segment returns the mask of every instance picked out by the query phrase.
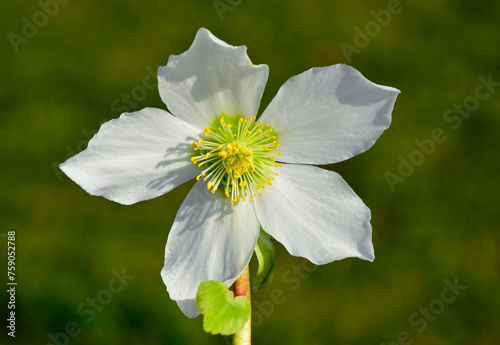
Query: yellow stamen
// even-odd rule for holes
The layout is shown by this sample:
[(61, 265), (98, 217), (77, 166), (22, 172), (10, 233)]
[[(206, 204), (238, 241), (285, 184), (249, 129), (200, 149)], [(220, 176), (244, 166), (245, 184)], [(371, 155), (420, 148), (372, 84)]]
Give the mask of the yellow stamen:
[[(283, 165), (274, 161), (280, 153), (274, 152), (279, 147), (275, 135), (271, 136), (272, 129), (268, 123), (264, 124), (262, 120), (257, 122), (254, 116), (247, 119), (241, 116), (235, 117), (226, 115), (217, 119), (221, 126), (203, 127), (203, 138), (192, 143), (194, 155), (190, 159), (192, 163), (203, 169), (195, 179), (199, 181), (201, 177), (207, 184), (207, 189), (214, 195), (220, 185), (225, 197), (229, 199), (232, 205), (240, 201), (253, 200), (258, 194), (262, 197), (266, 185), (273, 186), (271, 181), (275, 181), (274, 176), (279, 176), (273, 170)], [(229, 123), (225, 122), (225, 116), (228, 117)], [(237, 122), (237, 126), (231, 125)]]

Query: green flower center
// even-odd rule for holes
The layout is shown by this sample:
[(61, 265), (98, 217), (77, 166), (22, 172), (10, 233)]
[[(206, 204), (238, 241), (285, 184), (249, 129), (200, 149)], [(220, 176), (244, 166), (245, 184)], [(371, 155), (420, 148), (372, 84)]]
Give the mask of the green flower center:
[(263, 196), (260, 190), (265, 188), (266, 183), (271, 186), (277, 175), (272, 169), (282, 166), (275, 162), (276, 154), (281, 156), (282, 152), (272, 153), (280, 147), (276, 140), (276, 136), (269, 124), (265, 124), (261, 121), (256, 122), (254, 117), (247, 119), (240, 117), (230, 118), (234, 123), (226, 123), (222, 115), (220, 119), (212, 127), (205, 127), (201, 139), (193, 143), (194, 156), (190, 159), (194, 164), (203, 169), (196, 179), (203, 178), (207, 183), (207, 189), (214, 193), (218, 190), (222, 191), (227, 198), (231, 198), (231, 205), (241, 200), (245, 201), (247, 197), (252, 201), (258, 195)]

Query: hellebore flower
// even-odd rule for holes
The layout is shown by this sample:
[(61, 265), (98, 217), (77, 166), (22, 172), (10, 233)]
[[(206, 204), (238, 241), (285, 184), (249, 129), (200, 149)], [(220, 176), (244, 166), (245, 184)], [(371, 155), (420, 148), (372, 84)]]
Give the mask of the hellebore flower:
[(353, 68), (342, 64), (311, 69), (287, 80), (258, 120), (256, 116), (268, 75), (268, 65), (253, 65), (246, 53), (246, 46), (234, 47), (218, 39), (203, 27), (198, 32), (191, 47), (183, 54), (170, 56), (167, 65), (158, 70), (159, 92), (170, 112), (149, 107), (133, 113), (127, 113), (102, 125), (85, 150), (61, 164), (61, 169), (73, 180), (88, 192), (127, 205), (160, 196), (192, 178), (198, 180), (179, 209), (167, 241), (164, 267), (161, 273), (170, 296), (188, 317), (198, 316), (194, 301), (198, 286), (202, 281), (215, 280), (223, 282), (229, 287), (239, 276), (250, 261), (261, 228), (284, 245), (291, 255), (304, 257), (316, 264), (323, 264), (348, 257), (356, 257), (372, 261), (374, 256), (371, 238), (370, 210), (337, 173), (311, 166), (339, 162), (369, 149), (391, 122), (391, 114), (398, 90), (372, 83)]

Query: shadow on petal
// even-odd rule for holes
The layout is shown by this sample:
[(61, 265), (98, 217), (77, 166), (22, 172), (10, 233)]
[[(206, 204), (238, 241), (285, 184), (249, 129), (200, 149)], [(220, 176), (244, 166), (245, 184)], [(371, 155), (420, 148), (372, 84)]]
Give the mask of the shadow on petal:
[(196, 176), (200, 173), (200, 169), (190, 162), (186, 154), (190, 150), (192, 150), (192, 145), (186, 142), (192, 142), (199, 139), (192, 137), (187, 137), (185, 141), (172, 148), (168, 148), (164, 156), (165, 159), (157, 163), (155, 167), (157, 169), (163, 168), (175, 163), (189, 162), (189, 165), (186, 165), (174, 170), (169, 170), (167, 175), (153, 180), (147, 183), (147, 188), (151, 189), (162, 190), (167, 187), (169, 189), (173, 186), (177, 186)]

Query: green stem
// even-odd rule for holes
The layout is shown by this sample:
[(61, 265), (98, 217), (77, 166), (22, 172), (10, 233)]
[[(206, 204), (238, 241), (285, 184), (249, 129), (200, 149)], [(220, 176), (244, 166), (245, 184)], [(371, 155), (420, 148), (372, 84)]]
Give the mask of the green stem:
[[(236, 281), (234, 285), (234, 296), (242, 296), (251, 303), (250, 281), (249, 276), (249, 268), (248, 265), (241, 275)], [(251, 345), (251, 317), (244, 326), (242, 330), (234, 334), (233, 339), (233, 345)]]

